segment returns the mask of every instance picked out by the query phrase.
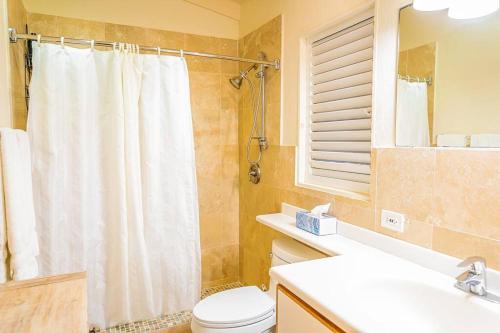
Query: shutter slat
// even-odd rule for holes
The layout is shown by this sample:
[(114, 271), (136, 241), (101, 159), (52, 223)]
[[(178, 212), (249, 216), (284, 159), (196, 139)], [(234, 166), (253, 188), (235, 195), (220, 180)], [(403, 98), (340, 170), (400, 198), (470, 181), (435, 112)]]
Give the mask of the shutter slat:
[(360, 85), (372, 82), (372, 71), (359, 74), (332, 81), (329, 81), (313, 85), (312, 90), (313, 94), (317, 94), (328, 91), (340, 89), (353, 86)]
[(322, 169), (312, 168), (312, 174), (316, 176), (320, 176), (339, 179), (362, 183), (369, 184), (370, 180), (370, 175), (360, 174), (349, 172), (335, 171)]
[(358, 119), (354, 120), (346, 120), (326, 122), (312, 123), (311, 128), (313, 132), (326, 131), (338, 131), (361, 130), (369, 130), (371, 127), (371, 119)]
[(311, 46), (310, 83), (310, 94), (308, 101), (310, 108), (310, 122), (307, 127), (310, 131), (307, 144), (308, 177), (316, 185), (344, 189), (357, 192), (369, 192), (371, 166), (371, 135), (373, 56), (373, 19), (372, 17), (313, 42)]
[(371, 142), (355, 142), (351, 141), (345, 142), (338, 142), (318, 141), (314, 141), (310, 143), (312, 150), (332, 151), (351, 152), (370, 152), (371, 146)]
[(372, 102), (372, 98), (371, 94), (366, 96), (363, 96), (345, 99), (322, 103), (317, 104), (313, 104), (312, 109), (313, 113), (320, 112), (334, 111), (353, 108), (360, 108), (371, 107)]
[(311, 139), (314, 141), (370, 141), (371, 137), (371, 130), (356, 130), (352, 131), (337, 131), (311, 132)]
[(368, 36), (361, 39), (355, 41), (351, 43), (332, 49), (331, 50), (317, 55), (313, 55), (313, 65), (315, 66), (325, 62), (327, 62), (344, 56), (350, 54), (369, 48), (373, 47), (373, 36)]
[(372, 61), (370, 60), (361, 62), (334, 70), (319, 74), (313, 75), (313, 79), (312, 81), (314, 85), (330, 81), (336, 80), (370, 71), (372, 70)]
[(312, 97), (312, 103), (320, 103), (343, 99), (356, 97), (370, 95), (372, 92), (372, 85), (370, 82), (369, 84), (359, 85), (331, 91), (317, 94)]
[(358, 109), (342, 110), (327, 112), (313, 113), (311, 116), (311, 120), (314, 122), (330, 121), (343, 120), (360, 119), (371, 118), (371, 108), (360, 108)]
[(373, 22), (358, 29), (351, 31), (336, 38), (331, 39), (323, 42), (319, 44), (313, 45), (312, 50), (312, 54), (315, 56), (328, 51), (356, 41), (366, 37), (372, 36), (373, 32)]
[(315, 74), (319, 74), (327, 71), (334, 70), (339, 68), (348, 66), (357, 63), (368, 60), (372, 60), (373, 54), (373, 48), (369, 48), (362, 50), (355, 53), (346, 55), (346, 56), (329, 61), (315, 66), (313, 66), (312, 73)]
[(370, 164), (370, 153), (362, 153), (340, 152), (335, 152), (315, 151), (311, 151), (311, 158), (314, 160), (337, 161), (344, 162), (365, 163)]
[(322, 161), (310, 160), (311, 167), (316, 168), (329, 170), (338, 171), (350, 172), (369, 175), (370, 173), (370, 165), (368, 164), (342, 162), (326, 161)]

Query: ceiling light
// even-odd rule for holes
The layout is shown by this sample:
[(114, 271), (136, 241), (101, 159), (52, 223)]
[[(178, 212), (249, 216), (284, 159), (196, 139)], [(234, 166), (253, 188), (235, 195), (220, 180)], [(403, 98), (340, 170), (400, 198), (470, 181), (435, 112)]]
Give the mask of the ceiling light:
[(454, 0), (450, 5), (448, 16), (455, 19), (470, 19), (479, 17), (487, 15), (492, 13), (499, 9), (500, 5), (500, 0), (477, 0), (473, 1), (469, 0)]
[(449, 8), (452, 1), (453, 0), (414, 0), (413, 3), (413, 7), (415, 10), (424, 11), (434, 11), (441, 10)]

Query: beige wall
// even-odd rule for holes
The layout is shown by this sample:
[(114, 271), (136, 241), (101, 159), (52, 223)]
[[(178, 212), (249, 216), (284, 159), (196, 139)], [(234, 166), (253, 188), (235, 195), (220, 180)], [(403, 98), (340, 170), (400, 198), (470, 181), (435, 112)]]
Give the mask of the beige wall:
[[(11, 91), (10, 90), (11, 100), (11, 111), (10, 113), (11, 123), (6, 126), (24, 129), (26, 128), (27, 110), (27, 102), (25, 98), (25, 71), (24, 64), (25, 44), (23, 43), (9, 44), (9, 51)], [(17, 31), (24, 32), (26, 31), (27, 18), (27, 13), (21, 0), (7, 0), (8, 14), (8, 21), (9, 27), (14, 27)], [(2, 110), (2, 114), (7, 112)]]
[(338, 18), (373, 2), (369, 0), (276, 0), (272, 1), (260, 0), (241, 0), (240, 37), (246, 35), (277, 15), (283, 15), (283, 31), (282, 36), (283, 40), (282, 57), (283, 107), (282, 115), (281, 140), (282, 145), (296, 145), (298, 137), (299, 67), (300, 40), (321, 29), (331, 26)]
[[(244, 155), (244, 142), (250, 126), (248, 92), (243, 89), (239, 109), (240, 159), (240, 278), (243, 283), (260, 285), (268, 282), (269, 256), (272, 238), (286, 237), (256, 222), (256, 215), (279, 211), (281, 201), (309, 209), (320, 203), (334, 202), (333, 213), (343, 221), (428, 248), (462, 258), (474, 255), (484, 256), (492, 268), (500, 269), (500, 208), (497, 203), (500, 192), (500, 172), (497, 166), (500, 162), (500, 152), (484, 152), (468, 150), (442, 150), (430, 148), (389, 148), (372, 150), (372, 171), (370, 201), (357, 201), (295, 186), (295, 147), (280, 146), (275, 138), (271, 140), (271, 146), (264, 154), (261, 164), (263, 177), (260, 184), (254, 185), (248, 182), (246, 174), (248, 168)], [(240, 55), (251, 55), (260, 50), (277, 55), (281, 49), (280, 19), (276, 18), (240, 40)], [(268, 88), (268, 134), (275, 137), (280, 126), (277, 117), (281, 94), (280, 87), (273, 84), (271, 77)], [(380, 217), (382, 208), (404, 213), (409, 219), (404, 232), (400, 234), (380, 228)]]
[(447, 17), (446, 12), (428, 13), (406, 9), (402, 11), (401, 26), (401, 46), (403, 50), (420, 46), (429, 42), (437, 44), (435, 83), (435, 103), (434, 134), (454, 133), (461, 134), (500, 133), (500, 95), (497, 90), (500, 85), (500, 77), (491, 73), (494, 69), (500, 67), (500, 45), (497, 41), (500, 33), (500, 12), (475, 20), (454, 20)]
[(187, 1), (181, 0), (105, 0), (23, 0), (29, 12), (105, 22), (164, 30), (224, 38), (238, 39), (238, 28), (239, 4), (231, 0), (213, 0), (209, 3), (205, 0), (191, 0)]
[[(195, 58), (188, 58), (196, 155), (198, 186), (200, 205), (200, 218), (203, 286), (210, 286), (238, 280), (238, 209), (239, 205), (238, 190), (238, 117), (238, 91), (231, 88), (227, 80), (238, 72), (238, 64), (233, 62)], [(237, 55), (237, 40), (225, 39), (106, 23), (39, 14), (28, 14), (28, 23), (31, 31), (45, 35), (68, 35), (77, 38), (100, 39), (133, 43), (160, 44), (166, 47), (197, 50), (203, 52), (210, 52)], [(16, 123), (25, 126), (26, 116), (25, 110), (24, 113), (15, 113)], [(22, 85), (15, 84), (15, 96), (23, 94)]]

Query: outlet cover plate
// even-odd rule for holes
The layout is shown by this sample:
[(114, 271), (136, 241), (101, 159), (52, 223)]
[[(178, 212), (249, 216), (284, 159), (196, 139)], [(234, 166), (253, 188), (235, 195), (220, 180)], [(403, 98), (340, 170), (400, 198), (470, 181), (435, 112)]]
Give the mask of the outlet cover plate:
[(405, 232), (404, 231), (404, 225), (406, 221), (406, 218), (404, 214), (386, 210), (382, 210), (381, 217), (381, 226), (388, 229), (401, 233)]

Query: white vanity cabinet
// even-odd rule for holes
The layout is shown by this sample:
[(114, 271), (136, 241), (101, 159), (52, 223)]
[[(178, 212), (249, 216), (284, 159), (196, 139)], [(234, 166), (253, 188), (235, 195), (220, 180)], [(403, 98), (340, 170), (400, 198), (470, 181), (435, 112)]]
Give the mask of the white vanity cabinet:
[(344, 331), (323, 316), (297, 296), (281, 285), (278, 285), (277, 292), (277, 333), (302, 333), (306, 332), (323, 333), (344, 333)]

